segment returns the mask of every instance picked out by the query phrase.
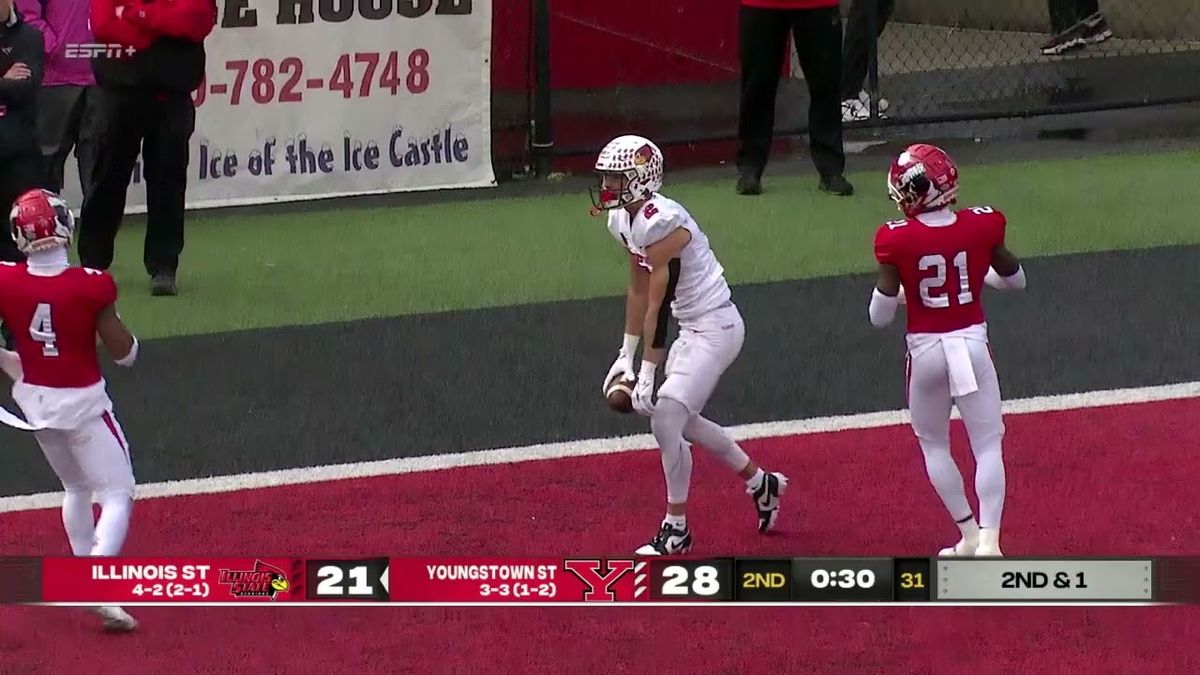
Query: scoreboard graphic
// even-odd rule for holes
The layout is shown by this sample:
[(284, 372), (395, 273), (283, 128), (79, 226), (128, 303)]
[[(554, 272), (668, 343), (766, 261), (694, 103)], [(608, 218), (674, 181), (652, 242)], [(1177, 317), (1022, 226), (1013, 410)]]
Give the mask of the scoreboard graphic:
[(1084, 559), (984, 558), (573, 558), (423, 558), (315, 559), (270, 557), (248, 558), (50, 558), (0, 558), (0, 603), (67, 605), (308, 605), (447, 605), (728, 604), (826, 605), (830, 604), (987, 605), (1138, 605), (1200, 603), (1200, 558)]

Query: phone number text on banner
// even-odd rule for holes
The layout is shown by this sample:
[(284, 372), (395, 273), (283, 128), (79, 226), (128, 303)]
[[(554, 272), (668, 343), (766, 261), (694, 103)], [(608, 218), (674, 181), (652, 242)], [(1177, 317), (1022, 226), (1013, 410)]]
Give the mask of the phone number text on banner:
[[(187, 202), (190, 208), (298, 200), (358, 194), (495, 185), (490, 148), (490, 58), (491, 2), (475, 0), (384, 0), (363, 3), (347, 0), (220, 0), (218, 26), (206, 42), (207, 64), (205, 80), (193, 95), (198, 117), (191, 145)], [(144, 211), (145, 191), (140, 161), (129, 192), (129, 211)]]

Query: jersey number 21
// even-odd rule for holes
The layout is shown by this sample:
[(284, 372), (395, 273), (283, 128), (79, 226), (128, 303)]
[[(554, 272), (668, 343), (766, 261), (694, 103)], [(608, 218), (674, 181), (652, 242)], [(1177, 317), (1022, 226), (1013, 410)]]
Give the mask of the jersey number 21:
[[(949, 292), (943, 290), (947, 280), (947, 260), (942, 254), (924, 255), (918, 262), (919, 271), (935, 270), (934, 274), (921, 280), (919, 286), (920, 297), (925, 306), (931, 308), (946, 308), (950, 306)], [(957, 296), (958, 305), (965, 305), (973, 302), (973, 295), (970, 290), (966, 251), (959, 251), (951, 261), (958, 273), (960, 291)]]

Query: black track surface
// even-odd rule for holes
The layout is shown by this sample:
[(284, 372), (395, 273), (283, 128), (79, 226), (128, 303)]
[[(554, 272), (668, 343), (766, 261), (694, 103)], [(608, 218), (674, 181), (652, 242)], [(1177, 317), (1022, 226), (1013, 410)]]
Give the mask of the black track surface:
[[(603, 405), (599, 386), (621, 338), (622, 300), (604, 299), (147, 341), (133, 371), (109, 369), (110, 390), (133, 450), (139, 482), (146, 482), (647, 432), (645, 419), (611, 413)], [(1024, 294), (987, 293), (992, 340), (1006, 398), (1200, 380), (1200, 355), (1192, 328), (1200, 317), (1200, 307), (1187, 285), (1200, 267), (1200, 246), (1033, 259), (1026, 262), (1031, 287)], [(734, 296), (747, 321), (747, 340), (742, 355), (722, 383), (707, 413), (720, 423), (741, 423), (902, 408), (903, 344), (901, 327), (877, 332), (865, 316), (872, 279), (859, 276), (738, 287)], [(7, 454), (0, 478), (0, 496), (54, 490), (59, 487), (30, 437), (4, 427), (0, 441)]]

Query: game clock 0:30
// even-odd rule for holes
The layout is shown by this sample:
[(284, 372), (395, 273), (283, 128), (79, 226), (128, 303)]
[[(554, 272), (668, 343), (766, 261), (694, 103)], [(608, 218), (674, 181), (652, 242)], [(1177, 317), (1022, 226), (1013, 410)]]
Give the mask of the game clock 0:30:
[(833, 559), (810, 559), (793, 559), (794, 596), (796, 601), (821, 602), (888, 602), (892, 600), (893, 569), (891, 559), (877, 558)]

